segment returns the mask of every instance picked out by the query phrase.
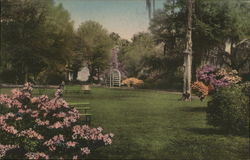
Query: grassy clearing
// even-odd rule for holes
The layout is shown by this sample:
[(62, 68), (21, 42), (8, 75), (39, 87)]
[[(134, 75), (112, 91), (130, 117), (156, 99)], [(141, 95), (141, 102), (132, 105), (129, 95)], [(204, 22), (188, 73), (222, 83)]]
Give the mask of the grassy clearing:
[[(69, 102), (90, 102), (93, 114), (92, 126), (102, 126), (106, 132), (111, 132), (115, 134), (112, 146), (100, 148), (87, 158), (90, 159), (135, 159), (139, 160), (148, 159), (167, 160), (165, 159), (178, 160), (188, 159), (193, 160), (245, 160), (249, 159), (249, 138), (224, 134), (212, 127), (206, 124), (206, 102), (200, 102), (197, 98), (191, 102), (178, 101), (181, 95), (159, 91), (114, 89), (100, 88), (93, 88), (91, 94), (66, 94), (65, 99)], [(80, 89), (76, 85), (74, 89)]]

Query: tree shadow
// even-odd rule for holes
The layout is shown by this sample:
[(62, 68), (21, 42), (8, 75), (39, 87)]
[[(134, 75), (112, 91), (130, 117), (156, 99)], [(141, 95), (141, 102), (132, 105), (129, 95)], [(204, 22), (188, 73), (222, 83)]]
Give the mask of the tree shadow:
[(218, 128), (187, 128), (184, 130), (191, 132), (196, 133), (194, 134), (207, 135), (221, 135), (226, 136), (230, 135), (233, 136), (237, 136), (247, 138), (249, 137), (249, 134), (231, 133), (233, 132), (226, 131)]
[(206, 112), (206, 107), (184, 107), (180, 108), (181, 111), (190, 112)]
[(226, 135), (228, 134), (224, 131), (216, 128), (188, 128), (184, 130), (186, 130), (192, 132), (196, 134), (207, 135)]

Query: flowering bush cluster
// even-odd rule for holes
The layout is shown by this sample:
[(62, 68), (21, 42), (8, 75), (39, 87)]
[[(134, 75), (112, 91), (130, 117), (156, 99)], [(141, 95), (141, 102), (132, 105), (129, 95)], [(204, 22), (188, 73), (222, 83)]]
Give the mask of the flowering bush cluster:
[(122, 81), (123, 86), (124, 85), (127, 85), (129, 87), (133, 86), (134, 87), (138, 87), (142, 85), (144, 83), (143, 80), (140, 80), (136, 78), (132, 77), (133, 78), (128, 78)]
[(204, 99), (205, 93), (207, 92), (206, 89), (209, 92), (218, 90), (219, 88), (228, 86), (232, 84), (235, 84), (241, 81), (241, 78), (236, 74), (238, 74), (237, 71), (234, 70), (229, 72), (224, 69), (219, 69), (213, 66), (207, 65), (203, 66), (197, 70), (197, 76), (198, 82), (195, 82), (193, 85), (193, 89), (197, 91), (199, 97), (203, 99)]
[(61, 98), (62, 90), (58, 89), (55, 95), (55, 98), (51, 99), (44, 95), (37, 97), (32, 97), (31, 93), (32, 89), (31, 84), (27, 83), (22, 90), (13, 89), (11, 96), (4, 95), (0, 95), (0, 135), (1, 139), (0, 144), (0, 158), (15, 159), (81, 159), (85, 156), (91, 153), (92, 150), (98, 147), (111, 144), (112, 140), (113, 134), (102, 134), (102, 127), (95, 128), (91, 128), (88, 126), (81, 123), (79, 119), (80, 118), (78, 110), (69, 106), (67, 102)]
[(241, 78), (236, 74), (238, 74), (236, 70), (231, 71), (229, 72), (224, 69), (219, 69), (209, 65), (206, 65), (197, 70), (197, 79), (207, 85), (207, 86), (210, 85), (214, 87), (214, 89), (218, 89), (218, 88), (227, 86), (231, 84), (235, 84), (241, 81)]
[(203, 82), (197, 81), (193, 83), (192, 86), (193, 90), (196, 92), (197, 92), (198, 95), (201, 100), (203, 100), (208, 94), (208, 90), (209, 92), (208, 86), (206, 86)]

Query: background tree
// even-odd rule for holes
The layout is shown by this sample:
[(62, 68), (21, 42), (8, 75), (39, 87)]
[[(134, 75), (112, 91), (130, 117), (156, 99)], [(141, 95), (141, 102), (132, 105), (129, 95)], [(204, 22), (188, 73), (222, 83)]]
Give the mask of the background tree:
[(127, 70), (128, 77), (135, 77), (142, 76), (145, 69), (144, 65), (146, 57), (148, 57), (155, 54), (155, 44), (153, 40), (152, 35), (149, 33), (139, 33), (135, 35), (134, 35), (132, 39), (132, 40), (133, 41), (123, 48), (121, 56), (121, 61), (124, 65), (126, 72)]
[[(209, 0), (205, 1), (201, 0), (196, 0), (194, 4), (193, 20), (192, 24), (193, 36), (192, 34), (193, 50), (193, 61), (192, 68), (193, 78), (195, 78), (195, 71), (201, 64), (208, 63), (216, 65), (226, 65), (231, 68), (239, 71), (244, 70), (244, 72), (249, 72), (247, 65), (249, 65), (246, 53), (248, 49), (247, 45), (249, 34), (250, 25), (248, 24), (250, 4), (244, 1), (228, 0), (230, 1), (223, 0), (219, 1), (213, 0)], [(164, 45), (164, 54), (166, 54), (157, 60), (162, 60), (160, 64), (165, 64), (163, 66), (169, 66), (170, 62), (168, 58), (172, 57), (179, 61), (183, 61), (181, 57), (185, 47), (185, 25), (187, 21), (185, 17), (186, 11), (186, 0), (168, 0), (164, 6), (164, 9), (156, 12), (155, 17), (151, 20), (150, 29), (157, 43)], [(237, 47), (231, 51), (232, 54), (225, 53), (225, 45), (228, 39), (233, 39), (231, 46)], [(226, 62), (232, 65), (231, 61), (237, 61), (242, 66), (236, 67), (227, 65)], [(176, 67), (183, 65), (181, 63), (175, 63)], [(241, 47), (236, 45), (236, 44), (241, 44)], [(239, 43), (243, 41), (245, 43)]]
[(250, 36), (250, 25), (248, 20), (250, 17), (250, 4), (245, 1), (227, 0), (217, 1), (211, 0), (206, 3), (202, 1), (198, 0), (195, 4), (194, 25), (194, 39), (193, 37), (194, 45), (194, 51), (202, 53), (197, 55), (196, 62), (201, 61), (207, 59), (211, 61), (211, 57), (216, 57), (215, 64), (223, 64), (231, 69), (235, 69), (240, 72), (244, 68), (246, 67), (249, 57), (244, 54), (248, 49), (247, 41)]
[(99, 23), (92, 21), (86, 21), (80, 25), (77, 31), (77, 51), (83, 55), (83, 60), (87, 63), (90, 70), (90, 81), (93, 82), (95, 76), (99, 79), (100, 74), (108, 67), (110, 61), (111, 55), (111, 49), (113, 46), (113, 42), (110, 37), (106, 29), (103, 28)]
[[(62, 5), (55, 6), (52, 0), (46, 0), (42, 1), (36, 0), (25, 0), (21, 1), (17, 0), (10, 1), (6, 0), (1, 0), (1, 56), (0, 65), (2, 70), (1, 73), (1, 78), (4, 77), (10, 82), (22, 83), (28, 80), (37, 80), (40, 76), (40, 81), (46, 82), (48, 76), (55, 73), (61, 75), (67, 62), (71, 56), (71, 40), (73, 29), (73, 25), (70, 19), (69, 13), (63, 9)], [(7, 72), (12, 73), (12, 77), (6, 76)]]

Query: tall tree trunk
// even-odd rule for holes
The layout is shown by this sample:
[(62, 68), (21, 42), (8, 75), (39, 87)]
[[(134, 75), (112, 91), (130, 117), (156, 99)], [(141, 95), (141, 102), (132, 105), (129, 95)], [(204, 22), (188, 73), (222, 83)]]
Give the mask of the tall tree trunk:
[(153, 0), (153, 17), (155, 14), (155, 0)]
[(149, 20), (153, 17), (151, 16), (155, 14), (155, 0), (146, 0), (146, 8), (147, 6)]
[(192, 69), (192, 0), (187, 0), (187, 24), (186, 41), (186, 47), (184, 53), (184, 61), (183, 68), (184, 66), (183, 84), (183, 100), (191, 100), (191, 85), (192, 73), (191, 75)]
[(151, 0), (146, 0), (146, 5), (148, 12), (148, 16), (150, 20), (151, 18), (151, 11), (152, 13), (151, 8)]

